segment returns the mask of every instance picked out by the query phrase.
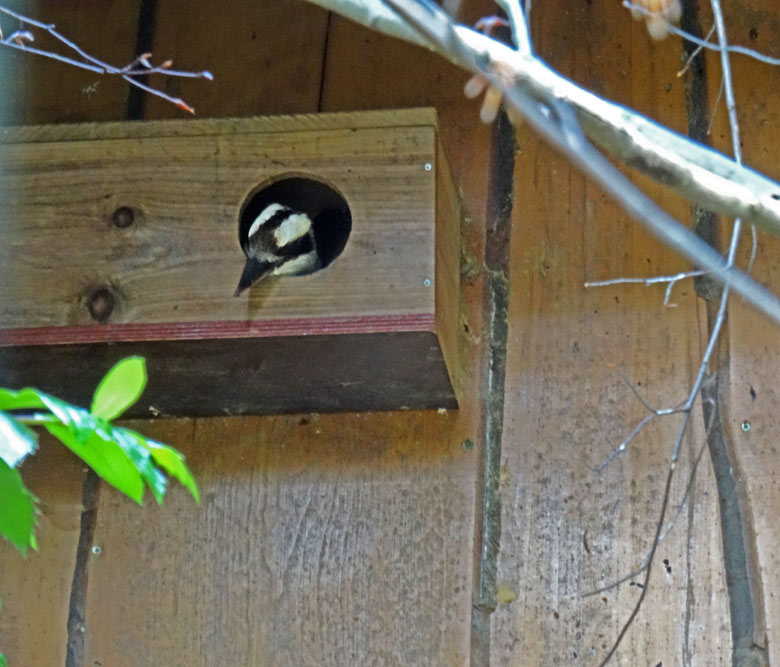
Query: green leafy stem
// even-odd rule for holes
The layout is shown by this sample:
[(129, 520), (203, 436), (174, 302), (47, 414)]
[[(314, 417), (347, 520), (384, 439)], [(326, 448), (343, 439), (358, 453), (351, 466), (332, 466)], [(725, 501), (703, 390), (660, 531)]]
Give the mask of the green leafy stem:
[(141, 357), (128, 357), (117, 363), (103, 378), (95, 391), (90, 409), (79, 408), (34, 388), (26, 388), (16, 391), (0, 388), (0, 521), (0, 534), (9, 540), (25, 556), (28, 547), (37, 548), (35, 533), (37, 509), (37, 498), (24, 486), (18, 467), (37, 447), (37, 436), (31, 427), (43, 428), (70, 449), (107, 482), (141, 505), (147, 485), (158, 504), (162, 504), (168, 485), (168, 475), (177, 480), (200, 502), (198, 488), (182, 454), (173, 448), (145, 437), (133, 430), (113, 425), (111, 421), (119, 417), (139, 399), (147, 383), (145, 360)]

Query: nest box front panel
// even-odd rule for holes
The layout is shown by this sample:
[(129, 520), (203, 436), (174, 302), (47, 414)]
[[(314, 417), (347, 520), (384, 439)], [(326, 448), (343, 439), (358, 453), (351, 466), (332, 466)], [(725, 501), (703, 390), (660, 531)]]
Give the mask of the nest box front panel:
[[(52, 390), (52, 363), (74, 393), (74, 374), (99, 376), (120, 354), (141, 352), (147, 356), (152, 374), (147, 409), (168, 414), (256, 413), (327, 409), (388, 409), (398, 407), (454, 407), (455, 400), (445, 361), (456, 325), (457, 297), (457, 220), (442, 220), (458, 207), (438, 201), (455, 195), (437, 143), (435, 116), (430, 109), (392, 113), (349, 114), (223, 121), (170, 121), (6, 130), (2, 138), (5, 168), (0, 180), (3, 210), (0, 214), (0, 354), (5, 384), (36, 385)], [(304, 276), (269, 276), (234, 298), (244, 261), (239, 220), (248, 200), (286, 180), (324, 185), (348, 206), (352, 226), (342, 252), (326, 268)], [(234, 384), (204, 392), (196, 377), (221, 377), (227, 367)], [(184, 380), (201, 388), (199, 401), (186, 400)], [(389, 366), (396, 371), (383, 396), (382, 375)], [(303, 340), (305, 336), (321, 337), (322, 350)], [(252, 391), (259, 384), (277, 389), (276, 393)], [(160, 396), (154, 396), (154, 374), (159, 372)], [(355, 400), (359, 385), (366, 400)], [(354, 351), (347, 364), (344, 349)]]

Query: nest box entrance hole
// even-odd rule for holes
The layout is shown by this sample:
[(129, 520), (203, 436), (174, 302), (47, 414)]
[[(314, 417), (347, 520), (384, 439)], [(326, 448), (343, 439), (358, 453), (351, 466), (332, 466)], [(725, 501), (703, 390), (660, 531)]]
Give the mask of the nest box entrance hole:
[(250, 228), (259, 215), (269, 206), (276, 204), (289, 208), (298, 213), (304, 213), (312, 220), (314, 233), (321, 264), (318, 270), (324, 269), (340, 256), (346, 246), (352, 227), (352, 218), (349, 206), (344, 196), (333, 186), (325, 182), (309, 176), (295, 175), (282, 175), (258, 185), (248, 196), (241, 207), (239, 217), (239, 241), (241, 248), (245, 246)]

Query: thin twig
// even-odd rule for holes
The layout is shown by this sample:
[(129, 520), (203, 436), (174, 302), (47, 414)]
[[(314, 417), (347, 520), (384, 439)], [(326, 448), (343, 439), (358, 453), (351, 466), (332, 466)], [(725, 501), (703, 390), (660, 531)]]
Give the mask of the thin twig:
[(659, 415), (653, 412), (642, 419), (633, 430), (630, 435), (613, 450), (594, 470), (597, 474), (602, 472), (611, 462), (615, 457), (626, 450), (628, 446), (647, 424)]
[(622, 370), (618, 370), (618, 372), (621, 377), (626, 385), (630, 388), (632, 392), (644, 407), (650, 412), (657, 414), (659, 414), (659, 411), (652, 407), (650, 405), (642, 395), (638, 389), (628, 378)]
[[(654, 540), (649, 553), (643, 591), (602, 664), (606, 665), (615, 652), (641, 608), (649, 582), (653, 563), (668, 506), (671, 482), (678, 459), (683, 437), (688, 425), (693, 404), (701, 388), (711, 357), (719, 339), (726, 317), (730, 288), (727, 284), (723, 289), (717, 314), (697, 375), (686, 402), (683, 422), (672, 455)], [(719, 0), (711, 0), (711, 4), (719, 39), (724, 86), (735, 160), (740, 165), (742, 160), (739, 138), (739, 128), (734, 97), (728, 49), (723, 18)], [(728, 266), (734, 265), (741, 229), (741, 221), (736, 218), (732, 231), (727, 261)]]
[(637, 425), (625, 440), (620, 443), (599, 465), (594, 468), (594, 472), (600, 474), (611, 462), (616, 456), (625, 451), (630, 444), (646, 425), (656, 417), (676, 414), (685, 411), (684, 405), (673, 408), (656, 409), (650, 405), (635, 386), (625, 375), (622, 371), (618, 371), (621, 377), (640, 402), (650, 414), (644, 417)]
[[(686, 60), (684, 67), (677, 73), (677, 77), (682, 77), (687, 72), (691, 65), (693, 61), (699, 54), (704, 48), (700, 43), (695, 50), (690, 54)], [(710, 39), (715, 32), (715, 26), (713, 25), (707, 35), (703, 40), (708, 43)]]
[[(707, 449), (707, 441), (714, 418), (711, 418), (707, 427), (704, 439), (694, 460), (685, 490), (681, 499), (676, 506), (676, 512), (658, 538), (657, 545), (660, 545), (670, 533), (686, 504), (695, 479), (697, 470), (704, 453)], [(638, 576), (647, 569), (651, 552), (649, 550), (642, 558), (638, 567), (633, 571), (615, 581), (586, 593), (580, 597), (586, 598), (612, 590), (618, 587), (624, 583)]]
[(496, 0), (497, 4), (506, 12), (511, 28), (513, 39), (519, 53), (530, 56), (532, 53), (532, 44), (526, 16), (520, 4), (519, 0)]
[(584, 283), (584, 287), (600, 287), (618, 284), (643, 284), (647, 286), (659, 283), (668, 283), (665, 293), (663, 304), (666, 307), (673, 307), (677, 305), (670, 302), (672, 290), (675, 284), (679, 281), (690, 278), (701, 276), (707, 273), (703, 271), (688, 271), (686, 272), (681, 272), (672, 276), (662, 276), (646, 278), (617, 278), (600, 281), (588, 281)]
[(584, 287), (595, 287), (608, 286), (618, 284), (642, 284), (649, 285), (670, 282), (676, 282), (688, 278), (704, 275), (704, 271), (690, 271), (668, 276), (659, 276), (644, 278), (617, 278), (600, 281), (588, 281), (584, 283)]
[(707, 136), (711, 135), (714, 124), (723, 94), (724, 89), (723, 85), (723, 81), (721, 77), (721, 80), (715, 102), (713, 105), (712, 111), (710, 115), (710, 118), (706, 132)]
[(151, 63), (151, 54), (142, 54), (129, 64), (123, 67), (115, 67), (89, 54), (74, 42), (64, 36), (55, 29), (55, 25), (41, 22), (0, 6), (0, 12), (17, 20), (24, 24), (44, 31), (77, 54), (80, 59), (69, 57), (58, 53), (29, 46), (29, 43), (34, 41), (34, 35), (29, 30), (17, 30), (4, 39), (0, 30), (0, 44), (30, 54), (38, 55), (99, 74), (118, 75), (132, 85), (161, 98), (194, 115), (194, 109), (181, 99), (170, 96), (162, 91), (142, 83), (136, 77), (152, 74), (161, 74), (174, 77), (214, 79), (209, 71), (194, 72), (172, 69), (173, 61), (167, 60), (161, 65), (156, 66)]
[[(726, 46), (726, 52), (741, 54), (770, 65), (775, 66), (780, 65), (780, 58), (771, 57), (749, 48), (741, 46)], [(701, 47), (715, 51), (721, 51), (721, 47), (684, 31), (667, 22), (667, 29), (668, 31), (696, 44)], [(633, 4), (628, 0), (623, 0), (623, 6), (644, 15), (651, 15), (654, 13), (640, 5)]]

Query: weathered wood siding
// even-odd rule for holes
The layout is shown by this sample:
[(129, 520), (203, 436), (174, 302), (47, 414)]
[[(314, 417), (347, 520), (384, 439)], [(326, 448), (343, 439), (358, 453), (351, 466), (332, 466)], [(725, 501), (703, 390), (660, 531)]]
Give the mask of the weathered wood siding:
[[(620, 369), (656, 408), (681, 402), (701, 354), (707, 326), (705, 309), (687, 281), (674, 288), (675, 309), (663, 309), (663, 287), (621, 286), (585, 290), (584, 281), (672, 273), (687, 269), (526, 128), (517, 130), (510, 244), (505, 274), (509, 281), (504, 406), (493, 404), (484, 384), (488, 341), (501, 345), (486, 328), (485, 231), (498, 207), (489, 198), (495, 135), (477, 121), (477, 104), (462, 99), (464, 75), (424, 51), (384, 38), (296, 0), (261, 3), (189, 1), (96, 3), (36, 3), (29, 10), (105, 57), (129, 61), (136, 48), (136, 20), (142, 7), (157, 8), (142, 34), (157, 57), (174, 57), (181, 68), (209, 68), (217, 80), (156, 82), (191, 102), (202, 117), (436, 106), (442, 138), (464, 204), (461, 356), (465, 383), (461, 411), (159, 421), (133, 425), (185, 451), (202, 488), (200, 508), (175, 488), (161, 510), (149, 503), (142, 510), (104, 486), (85, 523), (100, 551), (78, 559), (82, 467), (48, 445), (24, 470), (44, 504), (38, 552), (24, 561), (3, 544), (0, 560), (0, 644), (13, 665), (63, 665), (69, 638), (72, 665), (487, 665), (596, 665), (612, 643), (640, 590), (629, 582), (589, 598), (582, 595), (633, 570), (649, 546), (679, 417), (656, 419), (600, 477), (591, 471), (647, 414), (617, 373)], [(662, 546), (644, 609), (625, 639), (615, 665), (731, 665), (732, 642), (717, 492), (706, 453), (687, 504)], [(735, 300), (718, 369), (730, 375), (723, 389), (723, 430), (733, 447), (757, 599), (765, 612), (770, 662), (780, 662), (774, 631), (779, 621), (777, 535), (778, 331)], [(684, 132), (688, 124), (678, 38), (654, 44), (617, 1), (534, 2), (533, 27), (538, 54), (578, 82)], [(176, 117), (176, 109), (152, 98), (128, 100), (125, 86), (59, 65), (0, 53), (18, 67), (9, 88), (15, 123), (121, 119), (142, 109), (144, 119)], [(778, 179), (780, 71), (737, 57), (733, 58), (746, 161)], [(740, 0), (727, 6), (732, 41), (774, 54), (780, 26), (773, 0)], [(483, 491), (499, 484), (501, 530), (496, 563), (497, 605), (482, 604), (472, 620), (483, 556)], [(676, 505), (705, 432), (698, 406), (672, 492)], [(756, 275), (779, 292), (780, 246), (761, 235)], [(493, 477), (484, 477), (485, 424), (503, 414), (503, 437), (486, 445), (500, 460)], [(642, 178), (636, 181), (677, 217), (689, 218), (689, 205)], [(724, 151), (730, 146), (722, 107), (711, 138)], [(719, 79), (716, 58), (708, 57), (710, 103), (715, 100)], [(468, 5), (468, 22), (495, 11), (490, 2)], [(85, 632), (66, 622), (74, 604)], [(712, 25), (702, 2), (702, 27)]]

